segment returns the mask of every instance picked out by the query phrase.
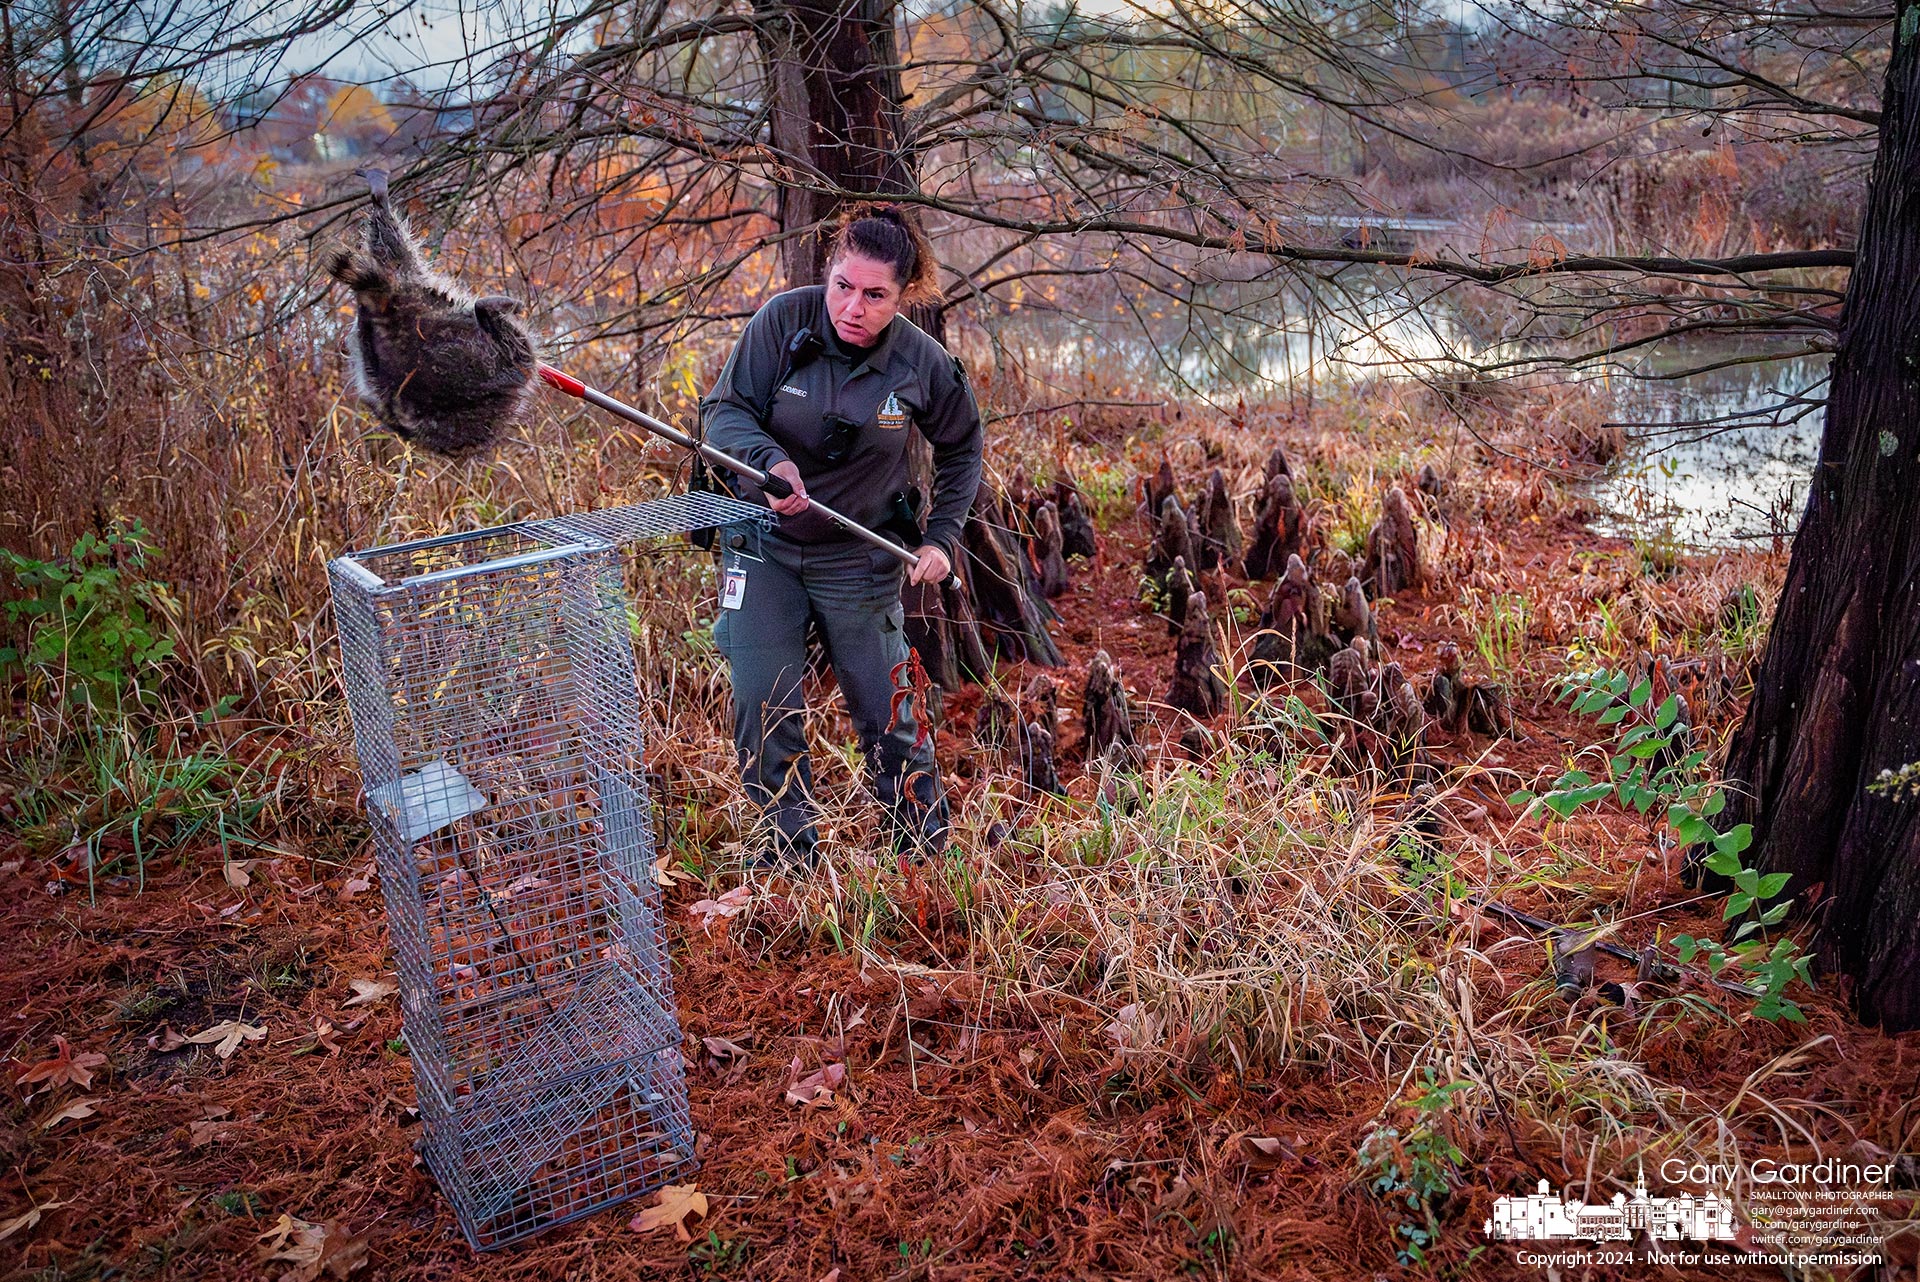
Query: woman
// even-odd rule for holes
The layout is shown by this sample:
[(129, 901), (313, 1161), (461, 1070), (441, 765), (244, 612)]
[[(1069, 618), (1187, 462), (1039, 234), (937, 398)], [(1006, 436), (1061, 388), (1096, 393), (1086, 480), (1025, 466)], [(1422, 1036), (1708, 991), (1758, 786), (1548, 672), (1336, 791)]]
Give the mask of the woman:
[[(900, 593), (903, 565), (811, 511), (810, 495), (853, 520), (918, 545), (912, 583), (938, 583), (947, 577), (982, 471), (983, 428), (961, 365), (941, 345), (898, 313), (902, 305), (934, 296), (937, 265), (924, 236), (890, 205), (861, 205), (831, 234), (825, 284), (780, 293), (754, 314), (701, 408), (706, 436), (715, 446), (791, 484), (792, 496), (767, 501), (780, 519), (764, 540), (723, 550), (721, 606), (713, 634), (732, 671), (736, 745), (747, 792), (773, 822), (775, 859), (810, 863), (818, 839), (800, 693), (809, 623), (816, 623), (858, 733), (872, 785), (889, 817), (895, 852), (939, 853), (947, 837), (947, 804), (937, 774), (930, 735), (922, 731), (912, 699), (894, 699), (906, 685), (908, 651)], [(932, 446), (935, 494), (923, 534), (914, 517), (906, 454), (909, 421)], [(763, 498), (757, 485), (731, 477), (742, 498)]]

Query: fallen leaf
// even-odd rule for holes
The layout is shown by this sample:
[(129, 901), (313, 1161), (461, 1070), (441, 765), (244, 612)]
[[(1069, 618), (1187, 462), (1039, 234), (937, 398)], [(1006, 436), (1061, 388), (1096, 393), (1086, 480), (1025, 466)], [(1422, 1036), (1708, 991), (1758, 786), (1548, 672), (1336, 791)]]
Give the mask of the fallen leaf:
[(798, 1075), (801, 1065), (797, 1057), (789, 1068), (793, 1076), (785, 1090), (784, 1097), (787, 1102), (804, 1106), (825, 1107), (833, 1102), (833, 1089), (843, 1084), (846, 1074), (845, 1064), (831, 1063), (803, 1077)]
[(261, 1247), (261, 1262), (283, 1259), (295, 1267), (283, 1275), (294, 1279), (303, 1274), (311, 1279), (321, 1275), (321, 1253), (326, 1247), (326, 1230), (321, 1226), (297, 1220), (285, 1211), (280, 1211), (280, 1219), (257, 1239)]
[(1104, 1030), (1120, 1052), (1136, 1052), (1151, 1049), (1161, 1042), (1161, 1022), (1136, 1004), (1130, 1003), (1117, 1010), (1114, 1020)]
[(323, 1271), (334, 1278), (343, 1280), (367, 1262), (368, 1238), (351, 1234), (335, 1223), (313, 1224), (282, 1213), (273, 1228), (258, 1237), (261, 1262), (284, 1261), (294, 1266), (280, 1276), (280, 1282), (314, 1282)]
[(278, 1217), (274, 1225), (255, 1239), (261, 1245), (262, 1257), (266, 1259), (287, 1258), (279, 1253), (309, 1236), (313, 1236), (317, 1245), (321, 1233), (320, 1226), (296, 1219), (283, 1211)]
[(734, 1059), (745, 1059), (748, 1054), (747, 1049), (728, 1039), (720, 1037), (703, 1037), (702, 1042), (708, 1053), (717, 1060)]
[(1273, 1137), (1258, 1137), (1242, 1133), (1236, 1136), (1240, 1155), (1253, 1171), (1266, 1171), (1276, 1169), (1287, 1161), (1298, 1157), (1291, 1145), (1281, 1139)]
[(209, 1120), (193, 1121), (188, 1124), (191, 1146), (197, 1148), (229, 1139), (237, 1123), (231, 1121)]
[(1156, 1199), (1155, 1207), (1164, 1213), (1170, 1215), (1176, 1213), (1196, 1196), (1196, 1191), (1182, 1173), (1176, 1176), (1172, 1185)]
[(213, 1045), (216, 1056), (222, 1059), (230, 1058), (244, 1041), (255, 1041), (264, 1039), (267, 1035), (267, 1027), (249, 1025), (239, 1021), (228, 1020), (188, 1037), (187, 1042), (198, 1045)]
[(186, 1037), (171, 1028), (169, 1024), (163, 1023), (159, 1030), (146, 1039), (150, 1049), (163, 1053), (175, 1051), (188, 1044)]
[(696, 880), (692, 874), (671, 866), (671, 855), (663, 854), (653, 866), (653, 876), (656, 883), (663, 888), (671, 888), (678, 882)]
[(49, 1130), (64, 1121), (83, 1119), (95, 1115), (95, 1106), (102, 1101), (99, 1097), (84, 1097), (71, 1101), (40, 1125), (42, 1130)]
[(744, 884), (726, 892), (716, 899), (710, 898), (697, 901), (688, 908), (689, 915), (702, 919), (703, 930), (709, 930), (714, 920), (735, 917), (749, 905), (752, 893), (751, 887)]
[(349, 982), (356, 995), (343, 1002), (344, 1007), (377, 1003), (398, 991), (397, 985), (370, 979), (354, 979)]
[(44, 1083), (46, 1089), (50, 1090), (62, 1084), (70, 1083), (84, 1089), (91, 1087), (93, 1071), (107, 1063), (107, 1057), (103, 1054), (88, 1052), (75, 1053), (64, 1037), (55, 1035), (56, 1055), (29, 1067), (16, 1081), (17, 1085)]
[(250, 885), (251, 878), (247, 870), (253, 861), (232, 860), (226, 863), (223, 870), (224, 879), (229, 886), (236, 889), (243, 889)]
[(314, 1022), (315, 1026), (315, 1045), (325, 1049), (332, 1055), (336, 1056), (340, 1054), (342, 1048), (334, 1038), (335, 1026), (324, 1018), (316, 1017)]
[(509, 899), (526, 891), (545, 887), (549, 884), (545, 879), (533, 874), (524, 874), (511, 882), (507, 887), (503, 897)]
[(374, 871), (371, 863), (358, 873), (350, 877), (343, 883), (340, 898), (344, 900), (371, 888)]
[(322, 1270), (332, 1277), (343, 1282), (351, 1274), (367, 1263), (370, 1244), (368, 1236), (351, 1234), (330, 1222), (326, 1225), (327, 1237), (320, 1262)]
[(63, 1207), (69, 1204), (65, 1200), (33, 1205), (26, 1212), (0, 1223), (0, 1242), (19, 1232), (33, 1228), (40, 1220), (43, 1212)]
[(689, 1218), (704, 1218), (708, 1212), (708, 1198), (693, 1185), (667, 1185), (661, 1189), (656, 1204), (643, 1210), (630, 1221), (630, 1228), (637, 1232), (649, 1232), (669, 1225), (673, 1227), (679, 1240), (683, 1242), (691, 1242), (691, 1235), (683, 1222)]

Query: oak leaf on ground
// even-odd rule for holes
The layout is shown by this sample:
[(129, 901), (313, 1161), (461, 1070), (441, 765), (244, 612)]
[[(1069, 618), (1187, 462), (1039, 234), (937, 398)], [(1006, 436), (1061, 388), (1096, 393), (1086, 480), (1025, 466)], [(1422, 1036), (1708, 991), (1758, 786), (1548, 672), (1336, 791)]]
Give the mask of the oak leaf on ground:
[(216, 1056), (222, 1059), (230, 1058), (244, 1041), (262, 1041), (267, 1035), (267, 1027), (251, 1025), (235, 1020), (227, 1020), (186, 1038), (189, 1043), (199, 1045), (213, 1045)]
[(100, 1097), (84, 1097), (70, 1101), (40, 1125), (42, 1130), (50, 1130), (62, 1122), (69, 1120), (78, 1120), (93, 1116), (96, 1111), (95, 1106), (101, 1102)]
[(1285, 1140), (1274, 1137), (1260, 1137), (1238, 1132), (1229, 1143), (1237, 1147), (1238, 1156), (1245, 1160), (1250, 1170), (1258, 1172), (1275, 1170), (1289, 1160), (1297, 1159), (1298, 1155), (1292, 1145)]
[[(708, 1036), (701, 1039), (704, 1047), (710, 1055), (717, 1060), (736, 1059), (745, 1059), (749, 1053), (747, 1049), (736, 1042), (724, 1037)], [(751, 1035), (745, 1035), (750, 1039)]]
[(0, 1241), (4, 1241), (20, 1232), (32, 1229), (40, 1220), (43, 1212), (63, 1207), (69, 1204), (65, 1200), (32, 1205), (26, 1212), (0, 1222)]
[(398, 992), (397, 984), (370, 979), (354, 979), (349, 982), (355, 994), (344, 1002), (343, 1008), (376, 1003)]
[(630, 1221), (630, 1228), (637, 1232), (648, 1232), (667, 1226), (673, 1227), (679, 1240), (687, 1243), (693, 1239), (684, 1222), (690, 1218), (703, 1218), (708, 1214), (709, 1204), (705, 1194), (698, 1192), (695, 1185), (667, 1185), (660, 1190), (656, 1204), (644, 1209)]
[(703, 930), (709, 930), (715, 920), (732, 918), (744, 910), (751, 900), (752, 890), (750, 886), (743, 884), (724, 893), (717, 898), (708, 898), (697, 901), (688, 907), (688, 914), (701, 920)]
[(834, 1100), (834, 1090), (844, 1082), (846, 1074), (845, 1064), (830, 1063), (812, 1073), (799, 1076), (800, 1062), (797, 1057), (790, 1066), (791, 1079), (786, 1088), (784, 1097), (787, 1102), (804, 1106), (827, 1107)]
[(353, 1235), (333, 1221), (317, 1224), (301, 1220), (283, 1212), (273, 1227), (259, 1237), (261, 1262), (285, 1262), (293, 1266), (280, 1275), (279, 1282), (315, 1282), (323, 1272), (340, 1282), (367, 1263), (368, 1241), (366, 1237)]

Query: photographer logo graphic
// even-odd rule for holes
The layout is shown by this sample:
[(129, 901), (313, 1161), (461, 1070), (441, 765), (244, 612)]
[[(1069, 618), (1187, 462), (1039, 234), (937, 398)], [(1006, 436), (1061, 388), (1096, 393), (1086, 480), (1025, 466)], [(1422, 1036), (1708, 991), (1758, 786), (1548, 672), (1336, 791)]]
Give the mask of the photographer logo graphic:
[(1482, 1226), (1491, 1239), (1506, 1241), (1570, 1240), (1629, 1241), (1644, 1230), (1656, 1241), (1684, 1239), (1703, 1242), (1735, 1239), (1734, 1208), (1732, 1202), (1716, 1193), (1650, 1197), (1643, 1173), (1637, 1178), (1632, 1195), (1617, 1192), (1610, 1202), (1590, 1204), (1552, 1195), (1547, 1180), (1540, 1181), (1537, 1193), (1521, 1196), (1502, 1196), (1496, 1200), (1492, 1216)]

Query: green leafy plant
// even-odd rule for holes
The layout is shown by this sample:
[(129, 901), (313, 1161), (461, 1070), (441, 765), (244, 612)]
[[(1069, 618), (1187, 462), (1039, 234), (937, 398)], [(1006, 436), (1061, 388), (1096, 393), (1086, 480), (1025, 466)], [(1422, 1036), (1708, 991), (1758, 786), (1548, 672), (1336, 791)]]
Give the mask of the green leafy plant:
[(1543, 794), (1520, 789), (1507, 800), (1533, 814), (1544, 809), (1564, 819), (1583, 807), (1610, 800), (1650, 820), (1650, 828), (1666, 827), (1682, 848), (1706, 848), (1701, 865), (1735, 884), (1721, 915), (1726, 923), (1740, 922), (1725, 941), (1679, 935), (1670, 940), (1682, 964), (1700, 959), (1716, 977), (1734, 962), (1758, 987), (1754, 1015), (1769, 1020), (1804, 1021), (1804, 1013), (1785, 994), (1795, 982), (1811, 986), (1810, 960), (1791, 939), (1766, 940), (1766, 932), (1785, 919), (1793, 900), (1781, 898), (1790, 877), (1785, 873), (1764, 874), (1747, 866), (1742, 856), (1752, 842), (1751, 825), (1740, 824), (1722, 833), (1713, 821), (1724, 809), (1726, 797), (1705, 771), (1706, 752), (1695, 748), (1676, 693), (1654, 705), (1652, 679), (1600, 668), (1568, 675), (1559, 693), (1581, 715), (1596, 715), (1600, 725), (1620, 727), (1611, 747), (1600, 752), (1606, 763), (1604, 778), (1596, 779), (1585, 770), (1568, 770)]
[(1402, 1264), (1424, 1266), (1439, 1233), (1438, 1208), (1450, 1192), (1465, 1157), (1446, 1132), (1445, 1116), (1455, 1094), (1471, 1085), (1465, 1081), (1441, 1082), (1431, 1066), (1427, 1066), (1410, 1103), (1413, 1119), (1403, 1127), (1378, 1125), (1356, 1151), (1361, 1175), (1373, 1195), (1408, 1212), (1397, 1226), (1396, 1256)]
[(173, 640), (164, 632), (165, 618), (175, 608), (163, 584), (143, 577), (157, 555), (141, 522), (128, 526), (115, 526), (103, 537), (89, 533), (81, 537), (65, 560), (45, 561), (0, 549), (0, 559), (25, 595), (5, 603), (4, 610), (21, 643), (0, 648), (0, 670), (19, 670), (48, 682), (72, 702), (116, 709), (141, 675), (173, 654)]

